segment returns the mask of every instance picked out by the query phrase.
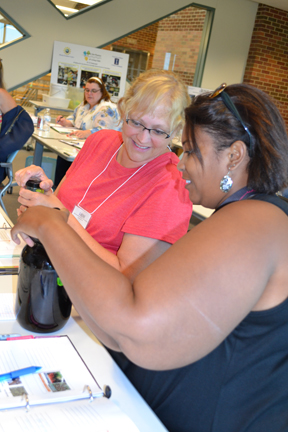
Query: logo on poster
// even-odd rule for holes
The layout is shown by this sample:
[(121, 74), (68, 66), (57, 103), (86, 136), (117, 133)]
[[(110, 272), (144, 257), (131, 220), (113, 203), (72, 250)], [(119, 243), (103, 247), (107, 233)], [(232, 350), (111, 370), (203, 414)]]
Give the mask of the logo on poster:
[(87, 62), (90, 54), (90, 51), (85, 51), (83, 52), (84, 56), (84, 58)]
[(120, 59), (118, 58), (114, 58), (114, 63), (115, 65), (119, 65)]
[(63, 50), (66, 55), (69, 55), (71, 53), (71, 49), (69, 47), (65, 47), (64, 50)]

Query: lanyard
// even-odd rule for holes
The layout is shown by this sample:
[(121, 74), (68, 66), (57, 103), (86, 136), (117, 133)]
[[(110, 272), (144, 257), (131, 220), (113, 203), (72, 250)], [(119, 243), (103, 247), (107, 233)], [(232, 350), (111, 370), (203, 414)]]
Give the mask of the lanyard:
[(135, 175), (144, 167), (147, 163), (146, 163), (141, 166), (127, 179), (119, 186), (107, 197), (94, 209), (91, 213), (87, 211), (80, 205), (83, 201), (93, 183), (106, 171), (114, 157), (121, 148), (123, 143), (115, 152), (112, 156), (104, 169), (91, 181), (82, 198), (79, 202), (74, 208), (72, 213), (81, 225), (86, 228), (92, 216), (109, 198), (121, 188)]

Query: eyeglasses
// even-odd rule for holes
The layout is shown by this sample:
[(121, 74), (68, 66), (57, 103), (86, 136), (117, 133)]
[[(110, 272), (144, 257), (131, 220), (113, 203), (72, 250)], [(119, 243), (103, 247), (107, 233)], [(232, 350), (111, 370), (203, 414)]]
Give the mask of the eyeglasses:
[(90, 93), (90, 92), (94, 94), (102, 90), (98, 89), (99, 90), (94, 89), (90, 90), (86, 88), (84, 90), (85, 93)]
[(127, 125), (136, 130), (140, 132), (141, 131), (148, 130), (150, 134), (151, 137), (158, 139), (168, 139), (171, 135), (174, 132), (170, 132), (170, 134), (158, 129), (150, 129), (146, 127), (139, 122), (132, 119), (126, 119), (126, 121)]
[(225, 92), (224, 91), (227, 86), (227, 83), (223, 83), (208, 97), (212, 99), (217, 97), (220, 96), (223, 102), (228, 109), (241, 124), (244, 129), (246, 132), (249, 138), (249, 153), (252, 152), (252, 137), (250, 132), (248, 128), (243, 121), (236, 107), (232, 101), (229, 95)]

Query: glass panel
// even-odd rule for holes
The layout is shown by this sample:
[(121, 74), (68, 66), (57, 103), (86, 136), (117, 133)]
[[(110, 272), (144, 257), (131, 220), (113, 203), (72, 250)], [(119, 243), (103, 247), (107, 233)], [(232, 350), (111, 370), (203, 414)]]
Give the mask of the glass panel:
[(129, 54), (129, 61), (127, 78), (130, 82), (135, 78), (143, 71), (151, 68), (172, 70), (180, 76), (188, 86), (193, 86), (194, 79), (198, 57), (201, 52), (201, 43), (207, 15), (207, 9), (199, 7), (190, 6), (167, 17), (106, 46), (102, 48), (115, 51), (124, 52)]
[(25, 35), (18, 30), (3, 14), (0, 14), (0, 47), (4, 45), (15, 41), (23, 37)]
[(70, 16), (78, 14), (81, 10), (81, 12), (87, 8), (97, 5), (103, 2), (105, 2), (108, 0), (85, 0), (81, 1), (67, 0), (51, 0), (59, 11), (66, 17), (70, 17)]

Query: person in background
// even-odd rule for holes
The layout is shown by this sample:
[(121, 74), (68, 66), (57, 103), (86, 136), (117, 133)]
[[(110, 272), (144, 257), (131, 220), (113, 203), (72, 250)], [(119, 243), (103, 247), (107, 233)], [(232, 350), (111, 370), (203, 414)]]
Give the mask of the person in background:
[[(120, 122), (119, 114), (117, 109), (117, 105), (110, 101), (110, 96), (105, 87), (105, 85), (102, 79), (97, 77), (92, 77), (85, 83), (84, 94), (84, 100), (79, 106), (75, 108), (74, 113), (66, 118), (60, 115), (56, 118), (56, 123), (66, 127), (76, 127), (78, 130), (71, 131), (70, 135), (75, 136), (81, 139), (85, 139), (94, 133), (104, 129), (111, 129), (120, 131), (122, 126)], [(58, 156), (57, 161), (54, 186), (57, 187), (64, 176), (71, 163)]]
[[(6, 162), (9, 155), (15, 151), (23, 147), (34, 131), (33, 121), (29, 115), (22, 107), (18, 106), (13, 98), (5, 89), (3, 77), (3, 66), (1, 58), (0, 60), (0, 162)], [(4, 186), (2, 182), (6, 177), (6, 168), (0, 167), (0, 187), (2, 190)]]
[(118, 107), (123, 123), (122, 132), (103, 130), (91, 135), (86, 142), (54, 194), (50, 190), (52, 185), (40, 167), (27, 167), (14, 174), (19, 185), (24, 186), (29, 177), (36, 176), (42, 181), (41, 186), (47, 191), (46, 195), (21, 189), (18, 201), (23, 205), (22, 210), (29, 206), (44, 205), (51, 207), (66, 207), (72, 212), (69, 223), (90, 248), (107, 262), (133, 280), (138, 272), (147, 266), (187, 232), (192, 211), (192, 207), (180, 173), (177, 169), (178, 157), (168, 148), (173, 138), (182, 128), (184, 120), (184, 108), (189, 104), (188, 87), (171, 72), (149, 70), (137, 78), (121, 100)]

